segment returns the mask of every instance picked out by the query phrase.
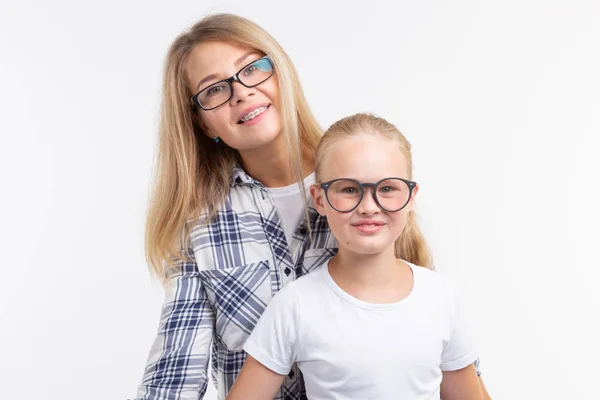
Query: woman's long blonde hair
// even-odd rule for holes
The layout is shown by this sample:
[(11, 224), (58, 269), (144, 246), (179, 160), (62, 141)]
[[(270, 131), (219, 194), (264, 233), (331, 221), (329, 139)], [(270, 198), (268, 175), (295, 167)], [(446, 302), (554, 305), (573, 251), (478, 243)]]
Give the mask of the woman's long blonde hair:
[[(331, 145), (342, 139), (354, 136), (365, 135), (378, 135), (388, 139), (396, 144), (406, 158), (408, 165), (408, 179), (412, 179), (412, 160), (411, 145), (398, 129), (386, 120), (371, 114), (359, 113), (342, 119), (334, 123), (324, 134), (315, 154), (315, 171), (316, 179), (319, 183), (323, 173), (324, 160)], [(395, 242), (395, 256), (417, 265), (429, 268), (433, 268), (432, 258), (427, 244), (419, 228), (414, 211), (408, 213), (407, 223), (401, 235)]]
[(145, 243), (146, 257), (155, 275), (164, 278), (165, 268), (184, 258), (190, 229), (188, 222), (202, 216), (204, 222), (208, 222), (214, 217), (224, 202), (229, 192), (232, 169), (239, 160), (239, 152), (221, 143), (216, 143), (207, 137), (193, 118), (194, 110), (190, 102), (191, 97), (185, 67), (189, 54), (198, 44), (209, 41), (220, 41), (247, 47), (269, 55), (273, 61), (279, 85), (283, 132), (292, 170), (303, 192), (302, 155), (315, 150), (323, 131), (308, 107), (294, 65), (279, 44), (264, 30), (256, 24), (242, 17), (230, 14), (218, 14), (205, 17), (174, 40), (165, 61), (158, 150), (155, 179), (146, 220)]

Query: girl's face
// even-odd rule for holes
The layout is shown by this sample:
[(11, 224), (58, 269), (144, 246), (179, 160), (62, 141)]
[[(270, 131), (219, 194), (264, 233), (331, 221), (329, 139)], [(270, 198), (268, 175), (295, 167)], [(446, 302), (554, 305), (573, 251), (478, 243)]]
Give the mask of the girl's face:
[[(408, 213), (413, 209), (415, 196), (418, 190), (418, 186), (414, 188), (409, 203), (401, 211), (389, 212), (381, 209), (373, 197), (373, 188), (365, 187), (364, 195), (359, 205), (351, 212), (343, 213), (333, 209), (326, 197), (325, 190), (318, 185), (312, 185), (311, 191), (317, 211), (326, 217), (341, 250), (362, 255), (373, 255), (393, 251), (394, 242), (400, 236), (407, 222)], [(376, 183), (385, 178), (398, 178), (409, 179), (407, 161), (396, 143), (377, 135), (362, 135), (339, 140), (330, 146), (323, 162), (321, 183), (341, 178), (350, 178), (362, 183)], [(383, 198), (394, 188), (378, 188), (378, 197), (383, 204), (387, 200)], [(338, 193), (356, 193), (353, 188), (339, 187)], [(335, 193), (331, 186), (328, 190), (331, 201)]]
[[(236, 81), (232, 83), (233, 95), (229, 101), (214, 109), (206, 111), (197, 106), (197, 119), (206, 134), (211, 138), (218, 137), (229, 146), (241, 152), (256, 150), (270, 143), (279, 136), (282, 126), (279, 110), (279, 91), (277, 75), (273, 74), (270, 78), (256, 86), (248, 88)], [(186, 64), (186, 70), (190, 91), (195, 94), (221, 80), (230, 78), (247, 65), (265, 55), (251, 49), (224, 42), (206, 42), (196, 46), (191, 53)], [(239, 77), (243, 80), (254, 68), (240, 73)], [(212, 90), (213, 96), (222, 90), (224, 86)]]

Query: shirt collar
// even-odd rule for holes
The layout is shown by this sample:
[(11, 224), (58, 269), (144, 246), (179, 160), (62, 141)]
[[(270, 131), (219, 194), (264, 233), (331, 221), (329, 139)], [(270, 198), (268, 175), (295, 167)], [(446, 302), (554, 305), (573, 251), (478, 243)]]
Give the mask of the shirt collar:
[(264, 185), (247, 174), (245, 170), (238, 164), (236, 164), (233, 169), (231, 177), (231, 182), (230, 186), (233, 187), (243, 185), (247, 185), (256, 186), (264, 188)]

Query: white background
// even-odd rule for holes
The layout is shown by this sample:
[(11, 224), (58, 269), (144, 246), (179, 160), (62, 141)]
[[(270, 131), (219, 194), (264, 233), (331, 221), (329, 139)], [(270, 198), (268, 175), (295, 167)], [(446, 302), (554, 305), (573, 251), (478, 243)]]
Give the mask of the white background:
[[(0, 266), (0, 399), (123, 399), (134, 396), (158, 322), (163, 293), (159, 284), (151, 280), (143, 257), (143, 223), (155, 149), (162, 65), (167, 48), (175, 36), (207, 12), (231, 11), (256, 20), (280, 42), (295, 62), (311, 107), (324, 127), (351, 113), (371, 110), (395, 123), (414, 144), (415, 178), (421, 185), (418, 202), (423, 228), (433, 249), (438, 270), (450, 274), (464, 299), (480, 349), (484, 379), (493, 399), (598, 399), (600, 343), (599, 179), (600, 163), (600, 7), (598, 1), (366, 1), (231, 2), (199, 1), (0, 1)], [(214, 399), (212, 384), (206, 399)]]

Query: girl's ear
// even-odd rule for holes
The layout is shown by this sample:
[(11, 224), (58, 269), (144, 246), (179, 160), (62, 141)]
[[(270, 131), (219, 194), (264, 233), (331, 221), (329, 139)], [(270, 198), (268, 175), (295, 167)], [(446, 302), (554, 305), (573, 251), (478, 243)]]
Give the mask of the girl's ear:
[(325, 215), (325, 210), (326, 206), (325, 205), (326, 199), (324, 191), (319, 185), (311, 185), (310, 190), (311, 196), (312, 196), (316, 211), (323, 216)]
[(413, 188), (410, 200), (407, 206), (406, 207), (407, 212), (413, 211), (415, 204), (415, 199), (419, 189), (419, 185), (418, 184)]

